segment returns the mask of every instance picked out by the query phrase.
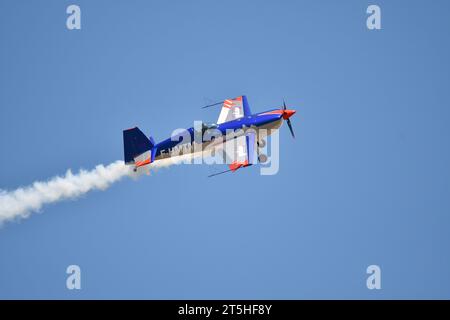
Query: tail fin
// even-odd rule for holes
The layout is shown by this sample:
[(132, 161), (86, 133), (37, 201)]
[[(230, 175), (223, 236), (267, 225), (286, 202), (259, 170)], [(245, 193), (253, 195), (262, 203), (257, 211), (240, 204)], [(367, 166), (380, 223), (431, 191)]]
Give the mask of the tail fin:
[(126, 164), (134, 164), (135, 160), (134, 159), (138, 156), (148, 151), (152, 150), (155, 144), (153, 138), (147, 138), (143, 132), (138, 128), (136, 127), (131, 129), (125, 130), (123, 132), (124, 154), (124, 160)]

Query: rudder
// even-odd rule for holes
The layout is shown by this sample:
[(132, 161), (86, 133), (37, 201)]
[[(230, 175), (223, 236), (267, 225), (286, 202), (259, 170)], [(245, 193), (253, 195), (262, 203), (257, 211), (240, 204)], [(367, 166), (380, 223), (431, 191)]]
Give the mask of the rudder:
[(151, 137), (147, 138), (143, 132), (137, 127), (129, 129), (123, 131), (124, 154), (124, 158), (125, 164), (134, 164), (135, 160), (134, 159), (138, 156), (146, 152), (151, 150), (154, 146), (154, 141)]

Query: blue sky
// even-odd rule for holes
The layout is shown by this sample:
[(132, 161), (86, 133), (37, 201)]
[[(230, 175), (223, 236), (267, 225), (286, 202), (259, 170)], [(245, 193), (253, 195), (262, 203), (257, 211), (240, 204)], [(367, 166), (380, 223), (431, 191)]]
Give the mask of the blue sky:
[[(148, 298), (152, 299), (245, 298), (297, 299), (310, 298), (450, 298), (450, 178), (450, 99), (448, 93), (450, 78), (449, 1), (169, 1), (49, 1), (33, 2), (2, 0), (0, 4), (0, 147), (0, 189), (10, 190), (66, 172), (122, 159), (122, 129), (136, 125), (159, 141), (167, 137), (174, 128), (191, 126), (194, 120), (216, 121), (219, 109), (202, 110), (205, 101), (246, 94), (254, 113), (277, 107), (284, 100), (298, 111), (292, 119), (297, 138), (293, 141), (286, 127), (281, 127), (280, 172), (273, 176), (261, 176), (255, 167), (208, 180), (212, 169), (204, 166), (176, 166), (136, 181), (125, 179), (104, 192), (93, 192), (77, 200), (50, 205), (27, 220), (6, 224), (0, 230), (0, 298)], [(366, 7), (374, 2), (382, 8), (382, 31), (369, 31), (366, 27)], [(66, 27), (66, 7), (78, 3), (82, 13), (82, 30), (69, 31)], [(81, 266), (82, 290), (66, 290), (66, 266), (73, 264)], [(366, 289), (366, 268), (375, 263), (382, 269), (382, 290)]]

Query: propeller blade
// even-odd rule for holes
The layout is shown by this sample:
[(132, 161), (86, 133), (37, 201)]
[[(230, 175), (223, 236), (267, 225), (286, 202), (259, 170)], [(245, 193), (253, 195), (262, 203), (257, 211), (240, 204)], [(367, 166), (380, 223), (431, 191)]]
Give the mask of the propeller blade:
[(284, 99), (283, 101), (283, 110), (286, 110), (287, 109), (286, 106)]
[(291, 133), (292, 137), (295, 138), (295, 136), (292, 126), (290, 119), (288, 119), (286, 120)]

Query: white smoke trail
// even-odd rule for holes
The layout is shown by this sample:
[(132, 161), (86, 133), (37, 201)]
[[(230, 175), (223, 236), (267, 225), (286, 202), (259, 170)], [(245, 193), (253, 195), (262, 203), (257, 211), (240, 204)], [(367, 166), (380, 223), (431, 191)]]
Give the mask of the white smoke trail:
[(73, 199), (93, 190), (105, 190), (115, 182), (126, 176), (136, 177), (143, 173), (148, 173), (158, 169), (189, 162), (201, 155), (201, 153), (183, 155), (173, 158), (159, 160), (149, 165), (139, 169), (135, 174), (132, 170), (133, 166), (126, 166), (123, 161), (116, 161), (106, 166), (102, 165), (98, 165), (92, 171), (80, 170), (77, 174), (73, 174), (69, 168), (64, 176), (57, 176), (47, 181), (38, 181), (29, 186), (10, 191), (0, 190), (0, 225), (8, 221), (29, 217), (31, 213), (40, 211), (43, 205), (52, 203), (68, 199)]
[(158, 160), (143, 168), (144, 169), (148, 171), (156, 171), (157, 169), (170, 167), (170, 166), (174, 165), (185, 164), (195, 164), (194, 160), (199, 158), (201, 157), (205, 157), (206, 152), (201, 151), (195, 153), (183, 154), (175, 156), (168, 158)]
[(73, 174), (69, 169), (63, 177), (57, 176), (45, 182), (35, 182), (30, 186), (17, 189), (13, 191), (4, 191), (0, 190), (0, 225), (4, 222), (20, 218), (26, 218), (33, 212), (39, 211), (43, 205), (53, 203), (62, 200), (75, 198), (92, 190), (105, 190), (112, 184), (125, 176), (133, 174), (129, 166), (125, 165), (123, 161), (117, 161), (106, 166), (102, 165), (98, 165), (91, 171), (80, 170), (77, 174)]

